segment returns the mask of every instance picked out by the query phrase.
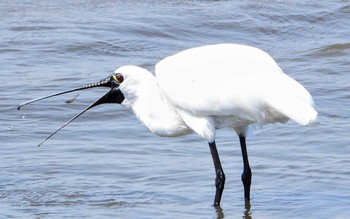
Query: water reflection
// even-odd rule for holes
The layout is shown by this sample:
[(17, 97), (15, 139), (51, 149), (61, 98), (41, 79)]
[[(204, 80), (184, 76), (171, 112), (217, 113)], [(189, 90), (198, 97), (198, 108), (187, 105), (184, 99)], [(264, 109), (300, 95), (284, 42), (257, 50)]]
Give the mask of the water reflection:
[(251, 206), (250, 202), (249, 200), (245, 200), (245, 209), (243, 217), (245, 219), (252, 219), (251, 214), (251, 210), (250, 212)]
[[(242, 218), (245, 219), (252, 219), (251, 213), (250, 208), (251, 210), (251, 206), (250, 201), (245, 201), (245, 205), (244, 208), (245, 206), (244, 212)], [(216, 206), (218, 207), (215, 207), (216, 215), (217, 215), (217, 219), (224, 219), (225, 217), (223, 210), (220, 206)]]
[(217, 216), (217, 219), (223, 219), (224, 217), (223, 209), (219, 206), (216, 206), (215, 208)]

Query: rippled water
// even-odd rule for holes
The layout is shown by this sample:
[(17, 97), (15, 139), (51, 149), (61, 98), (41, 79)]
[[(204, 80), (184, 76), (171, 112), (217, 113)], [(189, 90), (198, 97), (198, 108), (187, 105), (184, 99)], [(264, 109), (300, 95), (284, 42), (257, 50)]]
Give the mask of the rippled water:
[[(0, 4), (0, 72), (1, 76), (0, 129), (0, 204), (1, 218), (81, 218), (85, 217), (128, 218), (347, 218), (350, 214), (350, 148), (349, 144), (350, 88), (349, 72), (350, 60), (350, 5), (348, 1), (198, 1), (33, 1), (2, 0)], [(217, 142), (227, 180), (221, 208), (217, 209), (211, 206), (214, 193), (214, 171), (207, 143), (196, 135), (178, 138), (159, 138), (143, 128), (129, 111), (118, 105), (105, 105), (95, 108), (64, 129), (40, 148), (35, 146), (64, 122), (105, 93), (104, 89), (82, 92), (72, 104), (65, 103), (76, 94), (61, 96), (29, 106), (20, 111), (16, 110), (17, 105), (30, 99), (75, 87), (104, 78), (120, 65), (133, 64), (153, 70), (154, 64), (163, 57), (190, 47), (224, 42), (248, 44), (264, 49), (275, 58), (284, 71), (299, 81), (313, 94), (319, 113), (320, 125), (313, 127), (301, 127), (292, 122), (283, 125), (267, 126), (262, 130), (256, 130), (254, 136), (248, 140), (248, 149), (253, 175), (251, 209), (245, 209), (240, 178), (242, 164), (238, 138), (231, 130), (218, 131)]]

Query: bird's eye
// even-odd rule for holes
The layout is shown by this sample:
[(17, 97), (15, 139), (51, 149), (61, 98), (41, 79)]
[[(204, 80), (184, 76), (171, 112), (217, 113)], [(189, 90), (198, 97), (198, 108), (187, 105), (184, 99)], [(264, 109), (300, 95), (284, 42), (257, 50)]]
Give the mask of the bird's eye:
[(114, 76), (113, 74), (113, 77), (117, 82), (122, 83), (124, 80), (124, 78), (122, 74), (118, 73), (117, 72)]

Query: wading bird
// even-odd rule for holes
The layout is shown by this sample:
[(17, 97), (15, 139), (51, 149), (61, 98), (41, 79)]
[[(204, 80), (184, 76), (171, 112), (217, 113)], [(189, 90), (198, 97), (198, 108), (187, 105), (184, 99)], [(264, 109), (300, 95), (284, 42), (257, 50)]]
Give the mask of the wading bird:
[(160, 136), (174, 137), (194, 132), (206, 139), (209, 145), (215, 169), (216, 177), (215, 182), (216, 190), (214, 205), (219, 207), (225, 183), (225, 176), (215, 142), (215, 130), (225, 127), (231, 127), (239, 136), (243, 160), (243, 172), (241, 177), (244, 188), (244, 197), (246, 201), (250, 201), (250, 190), (252, 174), (248, 159), (246, 144), (246, 135), (249, 125), (256, 123), (260, 125), (264, 125), (269, 123), (286, 122), (290, 119), (302, 125), (308, 125), (315, 122), (317, 115), (312, 98), (308, 91), (299, 83), (285, 74), (277, 64), (268, 54), (261, 50), (250, 46), (233, 44), (220, 44), (199, 47), (186, 50), (165, 58), (155, 65), (155, 76), (145, 69), (135, 66), (124, 66), (117, 69), (112, 75), (101, 81), (78, 88), (35, 99), (22, 104), (18, 108), (37, 101), (66, 93), (97, 87), (109, 87), (110, 91), (102, 97), (66, 123), (40, 143), (40, 145), (82, 114), (93, 107), (106, 103), (118, 103), (130, 108), (139, 120), (152, 132)]

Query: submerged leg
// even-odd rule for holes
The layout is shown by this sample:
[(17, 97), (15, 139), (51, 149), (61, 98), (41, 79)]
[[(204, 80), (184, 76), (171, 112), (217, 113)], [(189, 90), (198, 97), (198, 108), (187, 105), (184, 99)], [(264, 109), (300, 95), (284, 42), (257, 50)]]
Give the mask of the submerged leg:
[(216, 177), (215, 181), (216, 191), (214, 202), (214, 206), (219, 206), (224, 188), (225, 180), (225, 175), (222, 168), (218, 152), (216, 146), (215, 141), (211, 143), (209, 143), (209, 145), (210, 149), (214, 165), (215, 169)]
[(244, 189), (244, 197), (246, 201), (249, 201), (250, 199), (250, 191), (251, 181), (252, 175), (251, 170), (248, 159), (246, 144), (246, 137), (241, 134), (240, 133), (239, 138), (241, 147), (243, 162), (243, 172), (241, 178), (243, 183)]

